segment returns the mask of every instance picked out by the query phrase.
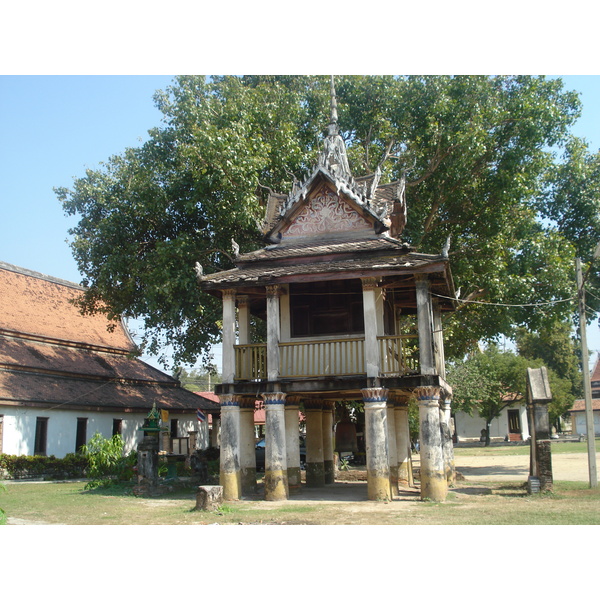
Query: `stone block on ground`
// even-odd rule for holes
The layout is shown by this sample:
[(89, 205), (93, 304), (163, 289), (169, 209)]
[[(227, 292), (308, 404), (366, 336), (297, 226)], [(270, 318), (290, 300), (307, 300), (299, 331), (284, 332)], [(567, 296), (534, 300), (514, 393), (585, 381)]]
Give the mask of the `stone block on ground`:
[(214, 486), (199, 486), (196, 496), (196, 510), (213, 511), (219, 509), (223, 501), (223, 486), (212, 485)]

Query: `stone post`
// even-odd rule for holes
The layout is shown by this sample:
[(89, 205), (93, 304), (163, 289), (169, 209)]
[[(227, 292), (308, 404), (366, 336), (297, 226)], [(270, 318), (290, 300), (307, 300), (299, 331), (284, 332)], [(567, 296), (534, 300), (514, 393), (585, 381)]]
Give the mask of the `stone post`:
[(299, 397), (287, 397), (285, 407), (286, 448), (287, 456), (287, 462), (288, 484), (290, 488), (300, 488), (301, 482), (300, 448), (299, 427)]
[(397, 403), (395, 407), (396, 446), (398, 465), (398, 481), (399, 485), (409, 486), (410, 481), (410, 462), (411, 458), (410, 441), (410, 435), (408, 415), (408, 404)]
[(228, 500), (238, 500), (241, 496), (240, 448), (240, 414), (239, 397), (232, 395), (221, 395), (220, 399), (221, 411), (221, 436), (220, 459), (220, 483), (223, 488), (223, 499)]
[(256, 481), (256, 459), (255, 446), (254, 423), (254, 408), (255, 402), (254, 398), (243, 398), (240, 402), (240, 465), (242, 494), (252, 494), (256, 493), (257, 482)]
[(289, 495), (287, 468), (286, 434), (285, 419), (285, 393), (262, 393), (265, 409), (265, 474), (264, 478), (265, 500), (272, 501), (287, 500)]
[(398, 461), (397, 444), (395, 418), (395, 406), (388, 398), (388, 403), (386, 409), (388, 444), (389, 463), (390, 475), (390, 483), (393, 494), (396, 494), (398, 490), (399, 475), (398, 474)]
[(323, 455), (324, 477), (324, 484), (331, 484), (335, 482), (333, 439), (333, 403), (329, 402), (325, 402), (323, 409), (322, 417), (323, 439)]
[(420, 464), (421, 498), (441, 502), (446, 499), (447, 491), (447, 483), (442, 446), (440, 420), (440, 387), (419, 387), (415, 390), (417, 397), (419, 408), (420, 436)]
[(158, 463), (159, 441), (158, 435), (145, 435), (137, 447), (138, 458), (137, 463), (137, 477), (138, 489), (148, 491), (148, 488), (155, 488), (158, 484)]
[(235, 330), (236, 326), (235, 299), (236, 297), (235, 290), (223, 290), (222, 295), (223, 321), (222, 348), (222, 379), (223, 383), (233, 383), (235, 378)]
[(367, 474), (367, 491), (369, 500), (390, 501), (392, 497), (390, 479), (388, 444), (387, 433), (387, 388), (368, 388), (361, 390), (365, 406), (365, 427)]
[(306, 438), (307, 463), (306, 466), (306, 483), (307, 487), (321, 487), (325, 485), (323, 442), (323, 417), (322, 404), (317, 401), (311, 401), (305, 400), (304, 404), (305, 408), (306, 426), (307, 433)]

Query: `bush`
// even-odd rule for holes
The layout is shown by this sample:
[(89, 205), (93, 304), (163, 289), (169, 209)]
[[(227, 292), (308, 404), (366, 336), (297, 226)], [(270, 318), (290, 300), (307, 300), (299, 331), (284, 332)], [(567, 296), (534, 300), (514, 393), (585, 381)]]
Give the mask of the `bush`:
[(25, 455), (21, 456), (0, 454), (0, 470), (9, 478), (17, 479), (26, 478), (37, 478), (42, 477), (50, 479), (67, 479), (82, 478), (86, 476), (86, 471), (88, 467), (88, 461), (86, 457), (79, 454), (67, 454), (63, 459), (59, 459), (52, 455), (48, 456), (29, 456)]
[(124, 455), (124, 442), (119, 434), (107, 439), (97, 432), (81, 450), (82, 454), (87, 458), (89, 464), (88, 471), (88, 477), (92, 480), (86, 487), (92, 488), (101, 485), (108, 485), (116, 481), (128, 481), (133, 475), (133, 468), (138, 460), (136, 452)]

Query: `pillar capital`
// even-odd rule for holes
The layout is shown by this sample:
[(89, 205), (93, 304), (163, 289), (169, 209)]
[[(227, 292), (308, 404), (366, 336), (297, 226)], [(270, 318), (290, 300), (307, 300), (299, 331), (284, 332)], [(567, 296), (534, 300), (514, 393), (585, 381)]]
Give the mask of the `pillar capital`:
[(235, 299), (236, 297), (236, 290), (234, 289), (224, 289), (226, 290), (222, 290), (222, 296), (224, 300), (226, 298), (231, 299)]
[(265, 286), (267, 297), (276, 298), (277, 296), (277, 298), (282, 295), (282, 286), (277, 284), (272, 284), (274, 285), (269, 285)]
[(439, 406), (440, 402), (441, 394), (441, 388), (437, 386), (423, 386), (415, 389), (415, 392), (419, 405), (434, 406)]
[(254, 397), (245, 397), (239, 396), (239, 405), (241, 409), (250, 409), (254, 410), (256, 402), (256, 401)]
[(237, 303), (239, 308), (243, 307), (247, 307), (249, 304), (249, 296), (247, 295), (240, 295), (236, 297), (237, 299)]
[(265, 408), (281, 405), (281, 406), (285, 406), (286, 402), (286, 394), (282, 392), (273, 392), (271, 393), (265, 393), (261, 394), (264, 402)]
[(238, 395), (228, 394), (224, 394), (219, 396), (220, 403), (221, 409), (236, 408), (240, 408), (240, 402), (242, 397)]
[(377, 403), (382, 402), (387, 403), (389, 390), (385, 388), (377, 387), (379, 388), (367, 388), (361, 389), (362, 396), (366, 406), (370, 403)]
[(366, 278), (361, 278), (362, 285), (362, 289), (365, 290), (374, 290), (378, 288), (378, 279), (374, 277), (364, 277)]
[(286, 408), (293, 408), (298, 409), (301, 399), (299, 396), (287, 396), (286, 399), (286, 403), (285, 401)]

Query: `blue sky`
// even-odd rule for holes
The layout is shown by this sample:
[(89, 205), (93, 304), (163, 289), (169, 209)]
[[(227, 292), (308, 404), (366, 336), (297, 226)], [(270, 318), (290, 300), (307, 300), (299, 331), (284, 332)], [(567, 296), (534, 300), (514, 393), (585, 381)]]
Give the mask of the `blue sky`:
[[(172, 76), (106, 76), (0, 75), (0, 256), (0, 260), (57, 277), (78, 282), (80, 276), (66, 241), (69, 227), (75, 224), (74, 219), (66, 217), (53, 191), (53, 187), (70, 186), (74, 177), (83, 177), (86, 168), (95, 168), (107, 158), (147, 139), (147, 130), (160, 124), (160, 113), (154, 106), (152, 96), (156, 90), (166, 88), (172, 80)], [(600, 150), (600, 76), (563, 76), (567, 88), (581, 92), (584, 114), (572, 132), (587, 139), (593, 152)], [(588, 343), (591, 351), (600, 351), (600, 331), (596, 323), (588, 328)]]

